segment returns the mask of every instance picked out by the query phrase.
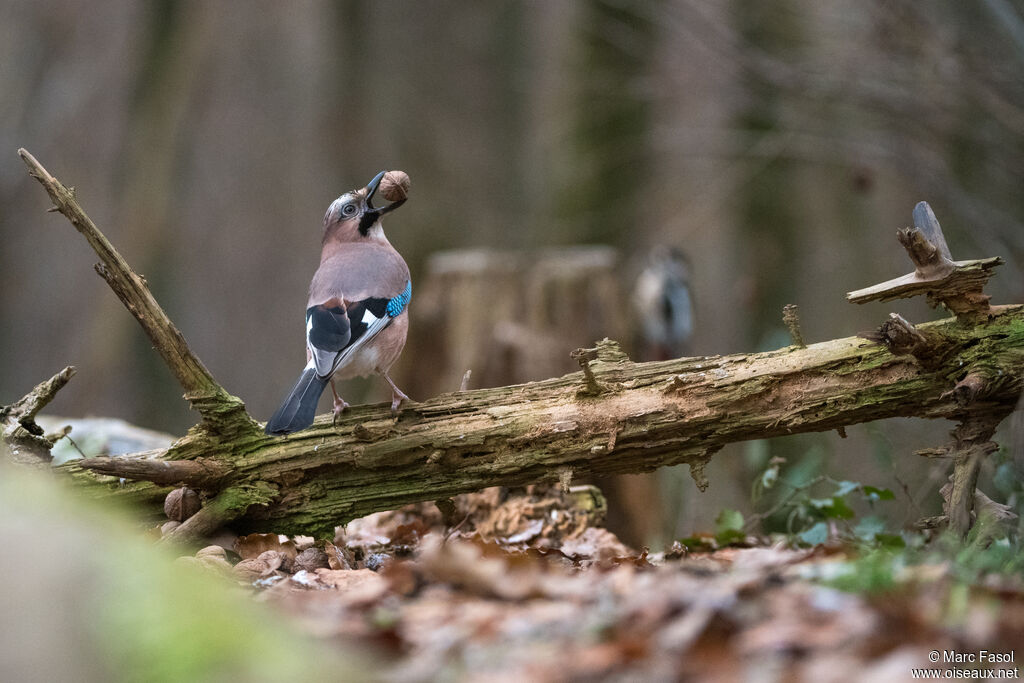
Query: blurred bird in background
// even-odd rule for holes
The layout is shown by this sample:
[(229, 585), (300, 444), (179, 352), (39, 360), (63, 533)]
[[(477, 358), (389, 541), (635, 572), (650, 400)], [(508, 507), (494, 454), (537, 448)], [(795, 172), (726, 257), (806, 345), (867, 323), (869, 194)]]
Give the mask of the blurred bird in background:
[(645, 265), (635, 281), (631, 301), (638, 338), (636, 342), (638, 359), (643, 361), (666, 360), (685, 356), (689, 351), (689, 345), (693, 331), (693, 307), (689, 279), (689, 264), (684, 254), (678, 248), (656, 245), (648, 254)]
[[(366, 187), (343, 194), (331, 204), (325, 216), (320, 266), (313, 277), (306, 312), (306, 337), (307, 363), (293, 389), (265, 426), (266, 434), (287, 434), (309, 427), (313, 422), (320, 397), (329, 382), (334, 396), (335, 417), (349, 405), (336, 392), (334, 380), (379, 373), (392, 388), (392, 412), (408, 397), (391, 380), (388, 371), (404, 349), (408, 328), (406, 309), (411, 297), (411, 281), (408, 265), (385, 237), (380, 217), (405, 203), (409, 176), (395, 171), (379, 173)], [(383, 181), (389, 181), (381, 195), (393, 203), (376, 209), (371, 202)]]

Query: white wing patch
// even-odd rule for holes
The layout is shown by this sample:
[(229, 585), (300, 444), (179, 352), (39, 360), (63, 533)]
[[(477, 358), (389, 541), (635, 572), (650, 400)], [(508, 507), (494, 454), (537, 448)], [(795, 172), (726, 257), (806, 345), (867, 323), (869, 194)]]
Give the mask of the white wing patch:
[(367, 308), (364, 312), (361, 322), (367, 325), (368, 328), (372, 327), (372, 325), (380, 319), (378, 318)]

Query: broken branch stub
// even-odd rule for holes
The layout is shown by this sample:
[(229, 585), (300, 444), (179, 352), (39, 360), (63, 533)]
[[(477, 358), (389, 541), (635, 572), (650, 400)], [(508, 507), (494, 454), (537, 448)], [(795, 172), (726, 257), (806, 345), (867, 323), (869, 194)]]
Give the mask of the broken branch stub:
[(0, 432), (4, 441), (8, 444), (13, 461), (22, 464), (36, 465), (47, 464), (52, 460), (51, 449), (54, 441), (44, 435), (44, 430), (35, 422), (35, 418), (41, 409), (51, 402), (58, 392), (76, 374), (76, 367), (68, 366), (47, 380), (38, 384), (27, 394), (16, 402), (8, 406), (0, 406)]
[(803, 339), (799, 315), (799, 310), (797, 304), (786, 304), (783, 308), (783, 321), (789, 331), (793, 345), (799, 348), (806, 348), (806, 344)]
[(915, 207), (912, 213), (913, 223), (916, 229), (922, 233), (926, 240), (936, 248), (941, 263), (948, 266), (952, 265), (952, 257), (940, 225), (933, 211), (927, 202), (921, 201)]
[(874, 301), (886, 301), (925, 295), (932, 306), (943, 305), (958, 318), (972, 320), (989, 312), (989, 297), (982, 292), (995, 268), (1004, 262), (1000, 257), (961, 261), (952, 261), (940, 226), (927, 202), (920, 202), (914, 210), (915, 227), (899, 230), (896, 236), (916, 267), (913, 273), (847, 294), (848, 301), (859, 304)]
[[(166, 460), (149, 457), (134, 457), (128, 456), (114, 457), (98, 456), (81, 460), (79, 464), (82, 468), (100, 474), (148, 481), (161, 485), (175, 485), (179, 484), (202, 490), (214, 490), (229, 475), (229, 468), (219, 460), (201, 457), (190, 460)], [(157, 451), (148, 453), (149, 456), (161, 453)]]

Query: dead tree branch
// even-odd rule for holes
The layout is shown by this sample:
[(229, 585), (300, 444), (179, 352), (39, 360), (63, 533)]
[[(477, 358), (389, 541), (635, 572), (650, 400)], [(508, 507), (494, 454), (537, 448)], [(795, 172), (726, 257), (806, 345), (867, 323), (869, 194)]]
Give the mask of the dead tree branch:
[(171, 321), (151, 293), (143, 277), (134, 272), (129, 265), (83, 210), (76, 199), (73, 188), (68, 188), (53, 176), (26, 150), (19, 148), (19, 155), (28, 167), (30, 175), (38, 181), (48, 193), (56, 210), (63, 214), (82, 235), (100, 258), (96, 270), (136, 319), (184, 390), (184, 396), (201, 415), (205, 427), (213, 433), (226, 436), (239, 432), (254, 431), (257, 427), (248, 416), (241, 400), (229, 394), (218, 384), (204, 365), (192, 352), (181, 333)]
[(220, 461), (200, 457), (193, 460), (161, 460), (162, 451), (153, 451), (140, 454), (136, 457), (94, 457), (83, 460), (81, 464), (83, 468), (99, 474), (121, 477), (134, 480), (143, 480), (166, 486), (183, 485), (198, 489), (209, 490), (215, 489), (230, 472)]

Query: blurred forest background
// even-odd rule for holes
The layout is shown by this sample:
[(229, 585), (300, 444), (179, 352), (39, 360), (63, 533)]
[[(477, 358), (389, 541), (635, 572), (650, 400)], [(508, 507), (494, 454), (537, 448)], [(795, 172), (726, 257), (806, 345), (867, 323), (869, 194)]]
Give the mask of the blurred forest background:
[[(385, 221), (389, 237), (414, 271), (411, 336), (395, 380), (418, 400), (455, 387), (466, 368), (481, 387), (479, 359), (444, 356), (438, 311), (423, 294), (448, 262), (438, 251), (470, 248), (526, 252), (566, 245), (604, 245), (619, 291), (628, 293), (645, 254), (656, 245), (678, 246), (688, 257), (696, 326), (688, 351), (695, 355), (774, 349), (790, 343), (780, 314), (784, 303), (798, 303), (808, 343), (873, 329), (892, 309), (917, 322), (941, 316), (918, 302), (853, 307), (844, 293), (909, 272), (909, 262), (893, 238), (919, 199), (932, 203), (956, 259), (1001, 255), (1007, 262), (990, 288), (995, 303), (1024, 302), (1024, 5), (1010, 0), (916, 2), (912, 0), (820, 1), (581, 0), (573, 2), (333, 2), (0, 0), (0, 402), (9, 402), (68, 363), (80, 372), (49, 409), (53, 414), (113, 416), (180, 435), (193, 421), (177, 386), (132, 320), (92, 269), (93, 254), (62, 218), (42, 213), (48, 204), (14, 152), (24, 146), (76, 192), (85, 209), (138, 271), (216, 377), (261, 420), (271, 414), (303, 363), (302, 318), (308, 281), (318, 262), (322, 214), (333, 199), (384, 169), (403, 168), (412, 178), (411, 201)], [(896, 526), (936, 510), (943, 472), (911, 451), (942, 444), (951, 425), (902, 420), (852, 428), (847, 439), (830, 434), (737, 445), (712, 461), (709, 493), (698, 495), (686, 472), (661, 472), (661, 523), (646, 526), (627, 540), (665, 539), (711, 523), (722, 506), (750, 509), (750, 482), (772, 455), (787, 457), (794, 481), (821, 472), (905, 491), (893, 516)], [(616, 336), (642, 361), (622, 308), (605, 310), (606, 329), (572, 328), (544, 347), (547, 362), (518, 364), (503, 380), (526, 381), (577, 369), (567, 353), (603, 335)], [(377, 380), (344, 386), (348, 401), (383, 400), (386, 386)], [(484, 308), (498, 286), (477, 288)]]

